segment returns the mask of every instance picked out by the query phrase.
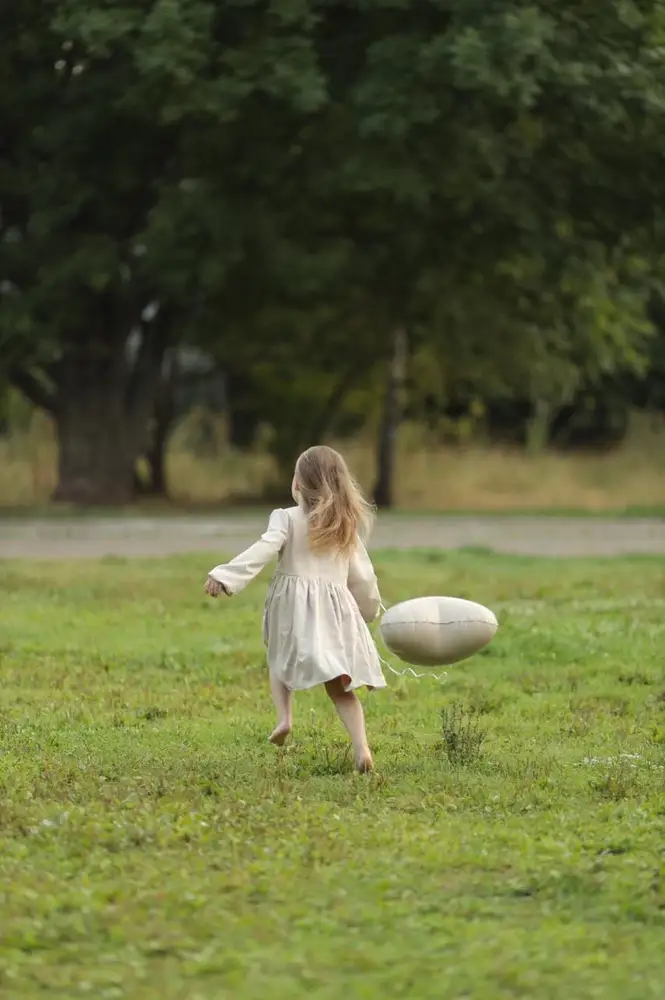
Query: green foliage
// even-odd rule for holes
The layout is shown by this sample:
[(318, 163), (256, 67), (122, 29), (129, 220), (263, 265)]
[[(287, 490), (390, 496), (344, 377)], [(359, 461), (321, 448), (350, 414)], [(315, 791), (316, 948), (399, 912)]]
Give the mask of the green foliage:
[[(201, 316), (207, 294), (220, 288), (233, 265), (246, 258), (250, 242), (262, 249), (261, 225), (271, 228), (267, 208), (294, 156), (290, 140), (303, 116), (314, 114), (323, 101), (322, 79), (307, 38), (313, 16), (306, 5), (275, 5), (268, 15), (259, 2), (221, 7), (202, 0), (91, 6), (72, 0), (46, 6), (29, 2), (14, 11), (0, 43), (3, 81), (0, 109), (7, 121), (7, 154), (0, 177), (3, 258), (0, 332), (3, 360), (15, 385), (56, 416), (61, 443), (60, 498), (98, 502), (114, 491), (115, 500), (130, 499), (134, 463), (145, 436), (165, 350), (173, 343), (202, 333)], [(111, 426), (109, 451), (126, 453), (100, 455), (100, 424)], [(141, 349), (132, 360), (127, 345), (137, 332)]]
[[(295, 112), (312, 113), (323, 101), (320, 75), (305, 42), (311, 14), (305, 7), (272, 11), (270, 34), (260, 29), (268, 24), (258, 2), (221, 9), (207, 2), (160, 0), (148, 10), (138, 2), (92, 8), (78, 0), (64, 0), (48, 7), (28, 2), (11, 14), (16, 24), (3, 37), (6, 110), (11, 127), (8, 160), (2, 176), (3, 224), (5, 231), (5, 277), (14, 285), (12, 320), (34, 338), (42, 328), (59, 340), (88, 332), (85, 305), (94, 310), (103, 294), (129, 311), (121, 334), (124, 338), (152, 296), (187, 297), (202, 286), (220, 284), (229, 265), (243, 254), (243, 241), (257, 209), (256, 199), (239, 199), (253, 160), (265, 187), (269, 170), (282, 171), (289, 163), (288, 149), (274, 162), (283, 141), (284, 119)], [(247, 124), (262, 101), (266, 107), (247, 143)], [(268, 148), (263, 126), (271, 120), (273, 143)], [(15, 87), (19, 65), (30, 86)], [(45, 158), (50, 163), (47, 174), (39, 168)]]
[[(660, 998), (665, 964), (662, 944), (664, 889), (658, 858), (663, 844), (664, 749), (650, 735), (663, 722), (663, 572), (661, 559), (546, 561), (473, 554), (379, 553), (376, 562), (386, 603), (441, 588), (474, 596), (497, 610), (502, 629), (486, 653), (448, 670), (447, 683), (402, 681), (363, 699), (378, 772), (368, 779), (353, 775), (339, 722), (319, 690), (297, 698), (293, 746), (280, 753), (267, 744), (272, 715), (260, 638), (261, 585), (223, 606), (204, 600), (201, 585), (212, 556), (134, 562), (6, 563), (2, 565), (0, 880), (3, 895), (0, 943), (0, 995), (182, 1000), (258, 1000), (264, 996), (363, 1000), (372, 995), (438, 1000), (445, 997), (640, 1000)], [(440, 751), (440, 708), (456, 701), (481, 718), (488, 739), (474, 767), (452, 768)]]
[[(362, 353), (357, 367), (383, 361), (395, 323), (406, 323), (419, 377), (411, 381), (413, 397), (432, 389), (445, 393), (465, 381), (479, 394), (524, 393), (552, 408), (570, 401), (583, 383), (615, 371), (640, 370), (648, 354), (651, 328), (643, 316), (648, 284), (657, 264), (649, 221), (661, 196), (662, 132), (654, 128), (665, 93), (665, 76), (657, 45), (661, 6), (610, 4), (599, 10), (572, 5), (402, 4), (375, 2), (346, 6), (343, 18), (336, 18), (335, 5), (323, 6), (317, 36), (321, 65), (330, 84), (327, 110), (301, 133), (301, 157), (293, 177), (292, 234), (302, 242), (279, 243), (283, 289), (292, 285), (322, 295), (363, 320), (364, 333), (352, 323), (350, 337), (339, 339), (340, 358), (322, 363), (293, 327), (313, 328), (305, 295), (304, 317), (292, 312), (290, 332), (277, 334), (261, 315), (252, 329), (256, 356), (265, 362), (260, 394), (271, 414), (278, 412), (279, 449), (292, 458), (295, 439), (280, 426), (291, 423), (308, 433), (308, 417), (327, 396), (320, 372), (332, 379), (331, 363), (343, 373), (348, 357)], [(285, 367), (307, 367), (311, 357), (311, 376), (297, 376), (290, 396), (282, 378)], [(279, 337), (284, 367), (271, 361), (269, 345)], [(298, 387), (307, 383), (307, 406)], [(303, 244), (310, 254), (298, 265)]]
[[(647, 331), (642, 318), (645, 289), (658, 268), (662, 226), (665, 81), (662, 4), (657, 1), (472, 3), (467, 0), (352, 0), (349, 4), (316, 0), (245, 0), (219, 5), (207, 0), (123, 0), (121, 4), (26, 0), (12, 9), (0, 42), (0, 102), (6, 155), (0, 168), (1, 246), (0, 346), (16, 386), (56, 414), (65, 400), (75, 411), (59, 421), (60, 437), (95, 423), (83, 398), (93, 385), (106, 413), (123, 413), (114, 436), (138, 450), (151, 407), (130, 407), (131, 397), (149, 401), (164, 352), (174, 341), (197, 340), (248, 378), (274, 431), (274, 452), (283, 465), (305, 438), (331, 431), (358, 381), (372, 386), (396, 325), (408, 329), (411, 347), (449, 382), (471, 379), (509, 394), (519, 385), (550, 406), (570, 398), (585, 377), (643, 364)], [(132, 372), (127, 364), (126, 341), (137, 328), (148, 345)]]

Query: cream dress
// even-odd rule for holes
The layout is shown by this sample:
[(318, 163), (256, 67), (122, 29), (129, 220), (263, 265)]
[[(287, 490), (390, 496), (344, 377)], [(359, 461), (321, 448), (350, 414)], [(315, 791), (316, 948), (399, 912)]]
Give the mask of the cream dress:
[(306, 515), (300, 507), (272, 511), (267, 529), (258, 541), (228, 563), (215, 567), (209, 575), (223, 585), (229, 595), (236, 595), (277, 556), (278, 565), (267, 595), (263, 620), (263, 635), (270, 671), (291, 690), (304, 690), (341, 676), (345, 677), (345, 689), (350, 690), (363, 686), (381, 688), (386, 686), (377, 650), (366, 623), (377, 618), (381, 603), (376, 577), (369, 557), (360, 539), (350, 557), (312, 552), (309, 546)]

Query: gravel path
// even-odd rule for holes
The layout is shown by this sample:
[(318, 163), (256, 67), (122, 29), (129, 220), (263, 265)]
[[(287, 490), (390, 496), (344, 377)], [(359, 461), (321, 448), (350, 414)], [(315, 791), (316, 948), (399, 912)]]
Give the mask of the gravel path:
[[(370, 547), (374, 549), (423, 547), (445, 549), (473, 546), (505, 553), (553, 556), (606, 556), (643, 553), (665, 555), (665, 519), (627, 519), (548, 517), (409, 516), (385, 514), (379, 517)], [(197, 551), (224, 554), (233, 553), (256, 539), (266, 523), (265, 516), (249, 513), (213, 517), (117, 517), (66, 519), (0, 519), (0, 558), (59, 559), (99, 558), (105, 556), (147, 557)]]

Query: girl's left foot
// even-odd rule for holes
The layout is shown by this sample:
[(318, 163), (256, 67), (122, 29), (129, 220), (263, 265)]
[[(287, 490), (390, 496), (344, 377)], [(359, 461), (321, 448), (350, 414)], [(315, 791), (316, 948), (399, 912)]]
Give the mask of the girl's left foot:
[(277, 746), (282, 746), (285, 742), (291, 732), (291, 725), (287, 723), (280, 723), (269, 737), (269, 742)]
[(359, 773), (364, 774), (373, 771), (373, 760), (369, 748), (367, 748), (360, 753), (356, 755), (355, 763), (356, 769)]

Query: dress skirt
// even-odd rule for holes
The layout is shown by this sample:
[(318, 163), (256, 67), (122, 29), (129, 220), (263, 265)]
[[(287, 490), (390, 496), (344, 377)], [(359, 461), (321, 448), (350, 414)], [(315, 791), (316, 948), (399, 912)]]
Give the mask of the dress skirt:
[(386, 687), (379, 656), (370, 632), (349, 589), (344, 586), (323, 579), (277, 573), (272, 582), (267, 596), (263, 621), (263, 635), (269, 669), (290, 690), (305, 690), (341, 676), (345, 678), (345, 690), (352, 690), (364, 686), (372, 689)]

